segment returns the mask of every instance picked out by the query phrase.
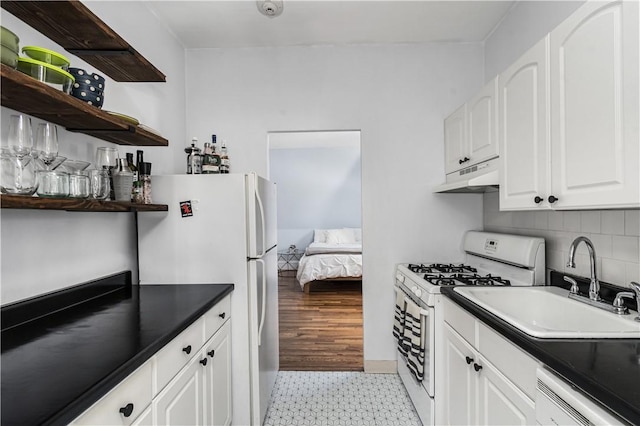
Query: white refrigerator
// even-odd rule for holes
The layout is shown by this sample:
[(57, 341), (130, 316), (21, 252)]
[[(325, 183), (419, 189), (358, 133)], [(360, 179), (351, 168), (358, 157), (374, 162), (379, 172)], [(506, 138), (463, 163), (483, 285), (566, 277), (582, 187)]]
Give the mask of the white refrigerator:
[(277, 261), (276, 188), (275, 184), (253, 173), (217, 175), (172, 175), (152, 177), (152, 195), (154, 203), (168, 204), (168, 212), (145, 212), (138, 215), (139, 284), (178, 284), (233, 283), (231, 320), (233, 425), (262, 425), (279, 366)]

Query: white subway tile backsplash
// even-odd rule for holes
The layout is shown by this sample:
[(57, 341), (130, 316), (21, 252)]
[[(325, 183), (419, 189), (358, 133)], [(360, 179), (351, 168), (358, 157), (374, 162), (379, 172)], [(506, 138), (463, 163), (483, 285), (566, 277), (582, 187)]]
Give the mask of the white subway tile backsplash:
[(563, 230), (567, 231), (576, 232), (581, 232), (581, 212), (575, 211), (568, 211), (564, 213), (563, 226)]
[(626, 266), (625, 262), (619, 260), (603, 258), (602, 261), (602, 267), (599, 279), (606, 282), (618, 285), (624, 285), (626, 278)]
[(625, 235), (630, 236), (640, 236), (640, 210), (629, 210), (625, 212), (625, 220), (624, 218), (625, 226)]
[(546, 242), (546, 268), (587, 277), (590, 275), (588, 251), (585, 244), (579, 244), (576, 253), (576, 269), (566, 268), (570, 244), (576, 237), (584, 235), (592, 241), (596, 250), (599, 279), (619, 285), (627, 285), (631, 281), (640, 281), (640, 210), (547, 211), (533, 211), (509, 212), (499, 211), (499, 198), (496, 192), (484, 195), (484, 226), (487, 231), (544, 237)]
[(601, 233), (601, 215), (599, 211), (584, 211), (580, 213), (581, 219), (581, 231), (589, 233)]
[(640, 237), (626, 236), (618, 236), (616, 235), (612, 237), (612, 258), (628, 262), (637, 263), (640, 261)]
[(624, 235), (625, 226), (624, 223), (624, 211), (601, 211), (601, 233), (605, 234), (618, 235)]
[(563, 229), (564, 212), (558, 211), (552, 211), (548, 212), (548, 217), (549, 229), (552, 230), (558, 231), (562, 231)]

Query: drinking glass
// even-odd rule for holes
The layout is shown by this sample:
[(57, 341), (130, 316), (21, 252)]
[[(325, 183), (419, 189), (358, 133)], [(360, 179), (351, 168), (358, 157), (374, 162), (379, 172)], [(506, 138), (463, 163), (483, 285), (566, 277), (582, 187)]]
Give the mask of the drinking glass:
[(20, 158), (30, 155), (33, 145), (31, 120), (29, 116), (22, 114), (10, 116), (9, 131), (8, 139), (9, 147), (16, 156)]
[(107, 198), (110, 192), (108, 171), (101, 169), (95, 170), (93, 169), (89, 171), (90, 187), (90, 198), (102, 200)]
[(51, 123), (40, 123), (37, 128), (36, 137), (36, 150), (45, 165), (48, 170), (51, 165), (56, 159), (58, 152), (58, 147), (57, 126)]
[(116, 148), (108, 147), (98, 147), (96, 152), (95, 167), (100, 170), (100, 169), (108, 171), (109, 181), (109, 186), (110, 190), (108, 199), (115, 200), (115, 197), (113, 181), (113, 173), (117, 166), (118, 152)]

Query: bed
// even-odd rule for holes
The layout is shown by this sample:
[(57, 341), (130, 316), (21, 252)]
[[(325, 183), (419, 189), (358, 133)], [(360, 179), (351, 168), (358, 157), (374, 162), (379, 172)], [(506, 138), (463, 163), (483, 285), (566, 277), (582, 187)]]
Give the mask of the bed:
[(297, 272), (297, 278), (303, 291), (309, 293), (310, 287), (314, 282), (325, 281), (360, 281), (362, 277), (362, 253), (361, 230), (357, 228), (343, 228), (341, 229), (334, 229), (314, 230), (314, 241), (305, 249), (305, 253), (300, 260)]

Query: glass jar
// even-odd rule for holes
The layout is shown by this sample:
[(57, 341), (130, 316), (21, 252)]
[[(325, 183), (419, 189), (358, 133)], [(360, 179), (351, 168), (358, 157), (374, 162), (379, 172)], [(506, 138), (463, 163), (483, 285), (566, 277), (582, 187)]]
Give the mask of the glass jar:
[(102, 170), (89, 170), (90, 188), (90, 196), (92, 199), (103, 200), (107, 198), (110, 192), (109, 174), (107, 170), (100, 169)]
[(90, 181), (89, 174), (84, 171), (76, 171), (69, 174), (69, 197), (74, 198), (88, 198), (91, 192), (90, 187)]
[(50, 170), (39, 170), (37, 173), (38, 181), (37, 194), (39, 197), (56, 198), (61, 198), (69, 196), (69, 175), (66, 171)]

